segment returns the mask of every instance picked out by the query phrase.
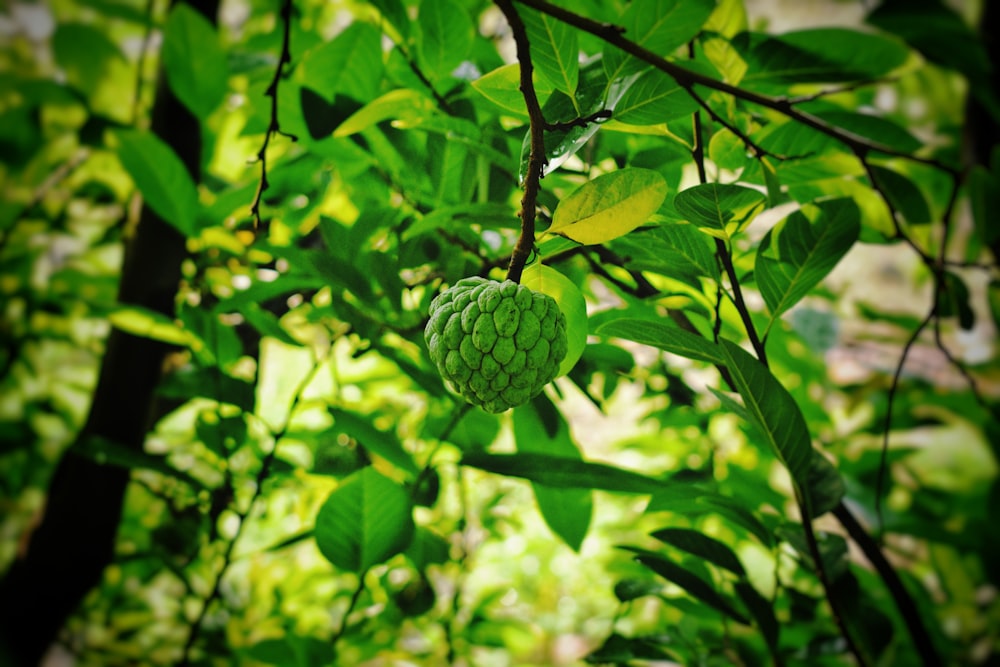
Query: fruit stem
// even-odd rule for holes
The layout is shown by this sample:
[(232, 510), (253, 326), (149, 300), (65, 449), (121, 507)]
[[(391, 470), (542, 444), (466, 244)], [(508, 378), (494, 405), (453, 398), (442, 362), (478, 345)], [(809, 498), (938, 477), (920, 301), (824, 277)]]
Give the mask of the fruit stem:
[(536, 204), (544, 166), (547, 162), (544, 144), (545, 121), (532, 80), (533, 68), (526, 29), (511, 0), (496, 0), (496, 4), (506, 17), (516, 44), (516, 53), (520, 68), (520, 89), (524, 98), (529, 117), (529, 153), (523, 186), (524, 190), (519, 215), (521, 226), (520, 236), (513, 250), (507, 272), (507, 279), (519, 284), (522, 273), (534, 247)]

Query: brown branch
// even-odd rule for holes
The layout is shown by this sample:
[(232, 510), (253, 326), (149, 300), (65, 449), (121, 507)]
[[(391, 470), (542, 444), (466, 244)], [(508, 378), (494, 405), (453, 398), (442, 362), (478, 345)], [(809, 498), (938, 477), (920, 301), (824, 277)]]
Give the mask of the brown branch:
[(578, 127), (584, 128), (591, 123), (602, 122), (607, 119), (611, 118), (613, 113), (611, 109), (602, 109), (590, 115), (563, 122), (546, 123), (543, 128), (548, 131), (556, 131), (567, 130)]
[(250, 208), (251, 214), (254, 218), (254, 228), (259, 228), (261, 224), (260, 206), (263, 194), (269, 187), (266, 152), (272, 136), (278, 134), (297, 142), (297, 137), (281, 131), (278, 116), (278, 86), (284, 72), (284, 65), (291, 62), (290, 43), (290, 28), (292, 8), (292, 0), (283, 0), (279, 15), (283, 25), (282, 47), (272, 80), (265, 91), (265, 96), (270, 97), (270, 118), (262, 145), (257, 154), (257, 158), (261, 166), (261, 174), (259, 184)]
[(520, 88), (525, 101), (529, 117), (529, 128), (530, 146), (520, 214), (521, 226), (520, 235), (512, 253), (507, 273), (507, 279), (519, 282), (525, 265), (534, 247), (535, 221), (539, 183), (547, 159), (545, 154), (544, 133), (546, 122), (539, 103), (532, 79), (533, 68), (526, 28), (511, 0), (496, 0), (496, 4), (504, 14), (510, 25), (516, 45), (517, 58), (520, 65)]

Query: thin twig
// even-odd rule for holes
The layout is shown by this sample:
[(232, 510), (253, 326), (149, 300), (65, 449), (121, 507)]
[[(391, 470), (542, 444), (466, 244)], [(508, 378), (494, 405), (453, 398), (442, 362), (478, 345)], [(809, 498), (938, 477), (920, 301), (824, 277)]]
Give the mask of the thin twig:
[(516, 46), (517, 57), (520, 67), (520, 87), (528, 112), (530, 145), (520, 214), (521, 226), (520, 235), (512, 253), (506, 279), (519, 282), (525, 265), (534, 247), (535, 221), (538, 194), (544, 166), (547, 162), (544, 143), (544, 133), (546, 122), (539, 103), (532, 79), (533, 68), (526, 28), (511, 0), (496, 0), (497, 5), (508, 20)]
[(583, 128), (592, 123), (597, 123), (602, 122), (612, 117), (613, 113), (611, 109), (603, 109), (587, 116), (578, 118), (568, 121), (549, 123), (544, 124), (544, 129), (548, 131), (558, 131), (567, 130), (578, 127)]
[(272, 136), (278, 134), (286, 137), (293, 141), (297, 141), (297, 136), (281, 131), (278, 116), (278, 86), (284, 72), (284, 65), (291, 62), (290, 43), (290, 28), (292, 9), (292, 0), (284, 0), (279, 15), (283, 25), (282, 47), (272, 80), (265, 91), (265, 95), (270, 98), (270, 119), (261, 148), (256, 155), (261, 167), (261, 174), (259, 184), (250, 209), (254, 222), (255, 228), (259, 228), (261, 224), (260, 206), (263, 194), (269, 187), (267, 175), (267, 163), (266, 152)]

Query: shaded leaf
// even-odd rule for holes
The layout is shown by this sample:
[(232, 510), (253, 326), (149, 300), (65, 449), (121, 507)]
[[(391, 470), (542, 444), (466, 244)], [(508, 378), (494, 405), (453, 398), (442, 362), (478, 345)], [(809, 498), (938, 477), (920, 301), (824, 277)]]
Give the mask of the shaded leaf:
[(745, 408), (752, 422), (769, 447), (785, 465), (799, 489), (804, 489), (807, 484), (812, 453), (810, 435), (801, 411), (787, 390), (760, 361), (733, 342), (723, 339), (718, 347), (723, 356), (737, 390), (743, 399)]
[(196, 220), (199, 208), (198, 195), (195, 185), (185, 166), (170, 147), (158, 137), (150, 132), (137, 130), (119, 130), (113, 133), (118, 141), (117, 153), (120, 161), (147, 203), (158, 215), (188, 238), (196, 234)]
[(667, 193), (667, 184), (662, 175), (655, 171), (642, 168), (625, 168), (599, 176), (583, 184), (560, 202), (553, 215), (552, 223), (547, 232), (562, 235), (584, 244), (600, 244), (626, 234), (645, 222), (662, 205)]
[(765, 235), (759, 247), (755, 267), (755, 276), (762, 295), (774, 319), (801, 299), (827, 275), (858, 239), (860, 232), (860, 213), (853, 200), (842, 198), (806, 205), (780, 222)]
[(323, 42), (306, 53), (297, 66), (295, 75), (302, 83), (328, 101), (334, 101), (335, 97), (343, 95), (360, 102), (375, 98), (379, 91), (379, 84), (383, 74), (383, 65), (381, 45), (381, 35), (375, 27), (365, 22), (353, 22), (333, 40)]
[(518, 8), (518, 12), (526, 28), (533, 66), (557, 89), (572, 97), (575, 93), (579, 77), (579, 49), (576, 29), (550, 16), (529, 8)]
[(724, 614), (733, 620), (748, 626), (751, 622), (740, 612), (723, 595), (716, 591), (712, 584), (678, 564), (656, 553), (628, 547), (622, 547), (636, 553), (635, 560), (644, 565), (659, 575), (678, 586), (694, 598)]
[(219, 106), (227, 92), (228, 72), (226, 56), (219, 42), (218, 34), (209, 20), (189, 4), (181, 2), (173, 5), (165, 25), (162, 52), (163, 63), (168, 83), (178, 99), (199, 118), (204, 119)]
[(740, 576), (745, 576), (746, 572), (742, 564), (728, 545), (699, 531), (685, 528), (665, 528), (653, 532), (652, 536), (685, 552), (703, 559)]
[(754, 620), (757, 627), (772, 650), (777, 649), (780, 627), (776, 619), (772, 603), (765, 598), (748, 582), (741, 581), (736, 583), (734, 587), (735, 591)]
[(481, 451), (470, 451), (462, 457), (461, 464), (506, 476), (524, 478), (555, 488), (600, 489), (610, 491), (645, 494), (653, 493), (669, 484), (669, 482), (645, 476), (629, 470), (608, 465), (571, 458), (538, 453), (492, 454)]
[(471, 18), (463, 5), (453, 0), (435, 0), (434, 2), (420, 3), (417, 21), (417, 57), (423, 71), (430, 77), (442, 77), (451, 73), (466, 57), (472, 46), (474, 35), (474, 30)]
[(332, 433), (343, 433), (354, 439), (367, 450), (387, 460), (400, 470), (408, 473), (414, 477), (420, 473), (420, 469), (406, 450), (395, 433), (378, 429), (371, 423), (370, 419), (341, 409), (330, 407), (329, 411), (335, 422), (331, 429)]
[(757, 190), (733, 184), (707, 183), (688, 188), (677, 193), (674, 199), (674, 208), (692, 224), (719, 238), (725, 239), (741, 231), (763, 210), (766, 204), (766, 196)]
[(414, 529), (409, 496), (401, 486), (379, 473), (374, 468), (368, 467), (347, 477), (330, 495), (321, 507), (316, 517), (315, 538), (320, 552), (335, 566), (343, 570), (362, 573), (373, 565), (383, 562), (406, 548), (412, 537)]
[(713, 363), (722, 363), (724, 359), (717, 345), (698, 335), (684, 330), (675, 325), (657, 321), (632, 318), (620, 318), (606, 322), (598, 327), (594, 333), (605, 336), (613, 336), (652, 346), (683, 357)]
[(666, 222), (655, 226), (638, 230), (614, 241), (613, 249), (625, 262), (630, 269), (638, 271), (650, 271), (681, 280), (697, 288), (701, 289), (701, 277), (717, 278), (719, 272), (712, 241), (691, 224)]
[[(542, 394), (529, 403), (518, 407), (513, 412), (513, 428), (518, 451), (544, 454), (582, 460), (580, 452), (571, 435), (568, 424), (550, 400)], [(552, 488), (533, 482), (533, 489), (539, 509), (548, 526), (573, 550), (579, 552), (590, 525), (593, 511), (592, 490), (580, 488)]]
[[(667, 56), (693, 38), (715, 9), (715, 0), (637, 0), (630, 3), (620, 21), (628, 38), (658, 55)], [(645, 63), (618, 49), (608, 46), (604, 53), (604, 67), (610, 80), (636, 72), (646, 67)]]
[(651, 125), (664, 123), (668, 120), (689, 115), (699, 108), (698, 104), (673, 78), (659, 70), (653, 69), (641, 75), (627, 90), (616, 105), (614, 117), (616, 121), (636, 125)]
[(808, 472), (808, 482), (804, 489), (811, 503), (812, 515), (816, 517), (834, 509), (840, 503), (846, 492), (846, 487), (843, 479), (835, 467), (823, 455), (813, 450)]
[(435, 107), (433, 101), (414, 90), (402, 88), (390, 91), (370, 102), (347, 118), (333, 133), (333, 137), (346, 137), (388, 120), (404, 123), (413, 123), (432, 113)]

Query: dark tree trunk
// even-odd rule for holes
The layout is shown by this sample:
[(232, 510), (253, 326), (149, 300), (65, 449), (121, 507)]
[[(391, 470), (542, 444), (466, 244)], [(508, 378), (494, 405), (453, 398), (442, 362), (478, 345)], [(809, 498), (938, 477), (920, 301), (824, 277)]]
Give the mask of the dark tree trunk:
[[(151, 420), (156, 388), (168, 346), (113, 329), (109, 337), (88, 419), (76, 442), (62, 456), (51, 479), (44, 517), (31, 535), (24, 556), (15, 561), (0, 583), (0, 663), (18, 665), (37, 665), (86, 594), (99, 583), (105, 567), (112, 562), (123, 500), (130, 475), (128, 469), (100, 464), (78, 453), (78, 445), (91, 437), (104, 438), (141, 452)], [(185, 247), (185, 237), (145, 206), (134, 236), (127, 246), (119, 290), (120, 303), (138, 305), (172, 317)], [(197, 181), (200, 173), (201, 141), (199, 123), (170, 91), (161, 78), (152, 114), (151, 130), (171, 146)], [(193, 7), (215, 23), (219, 0), (190, 0)]]

